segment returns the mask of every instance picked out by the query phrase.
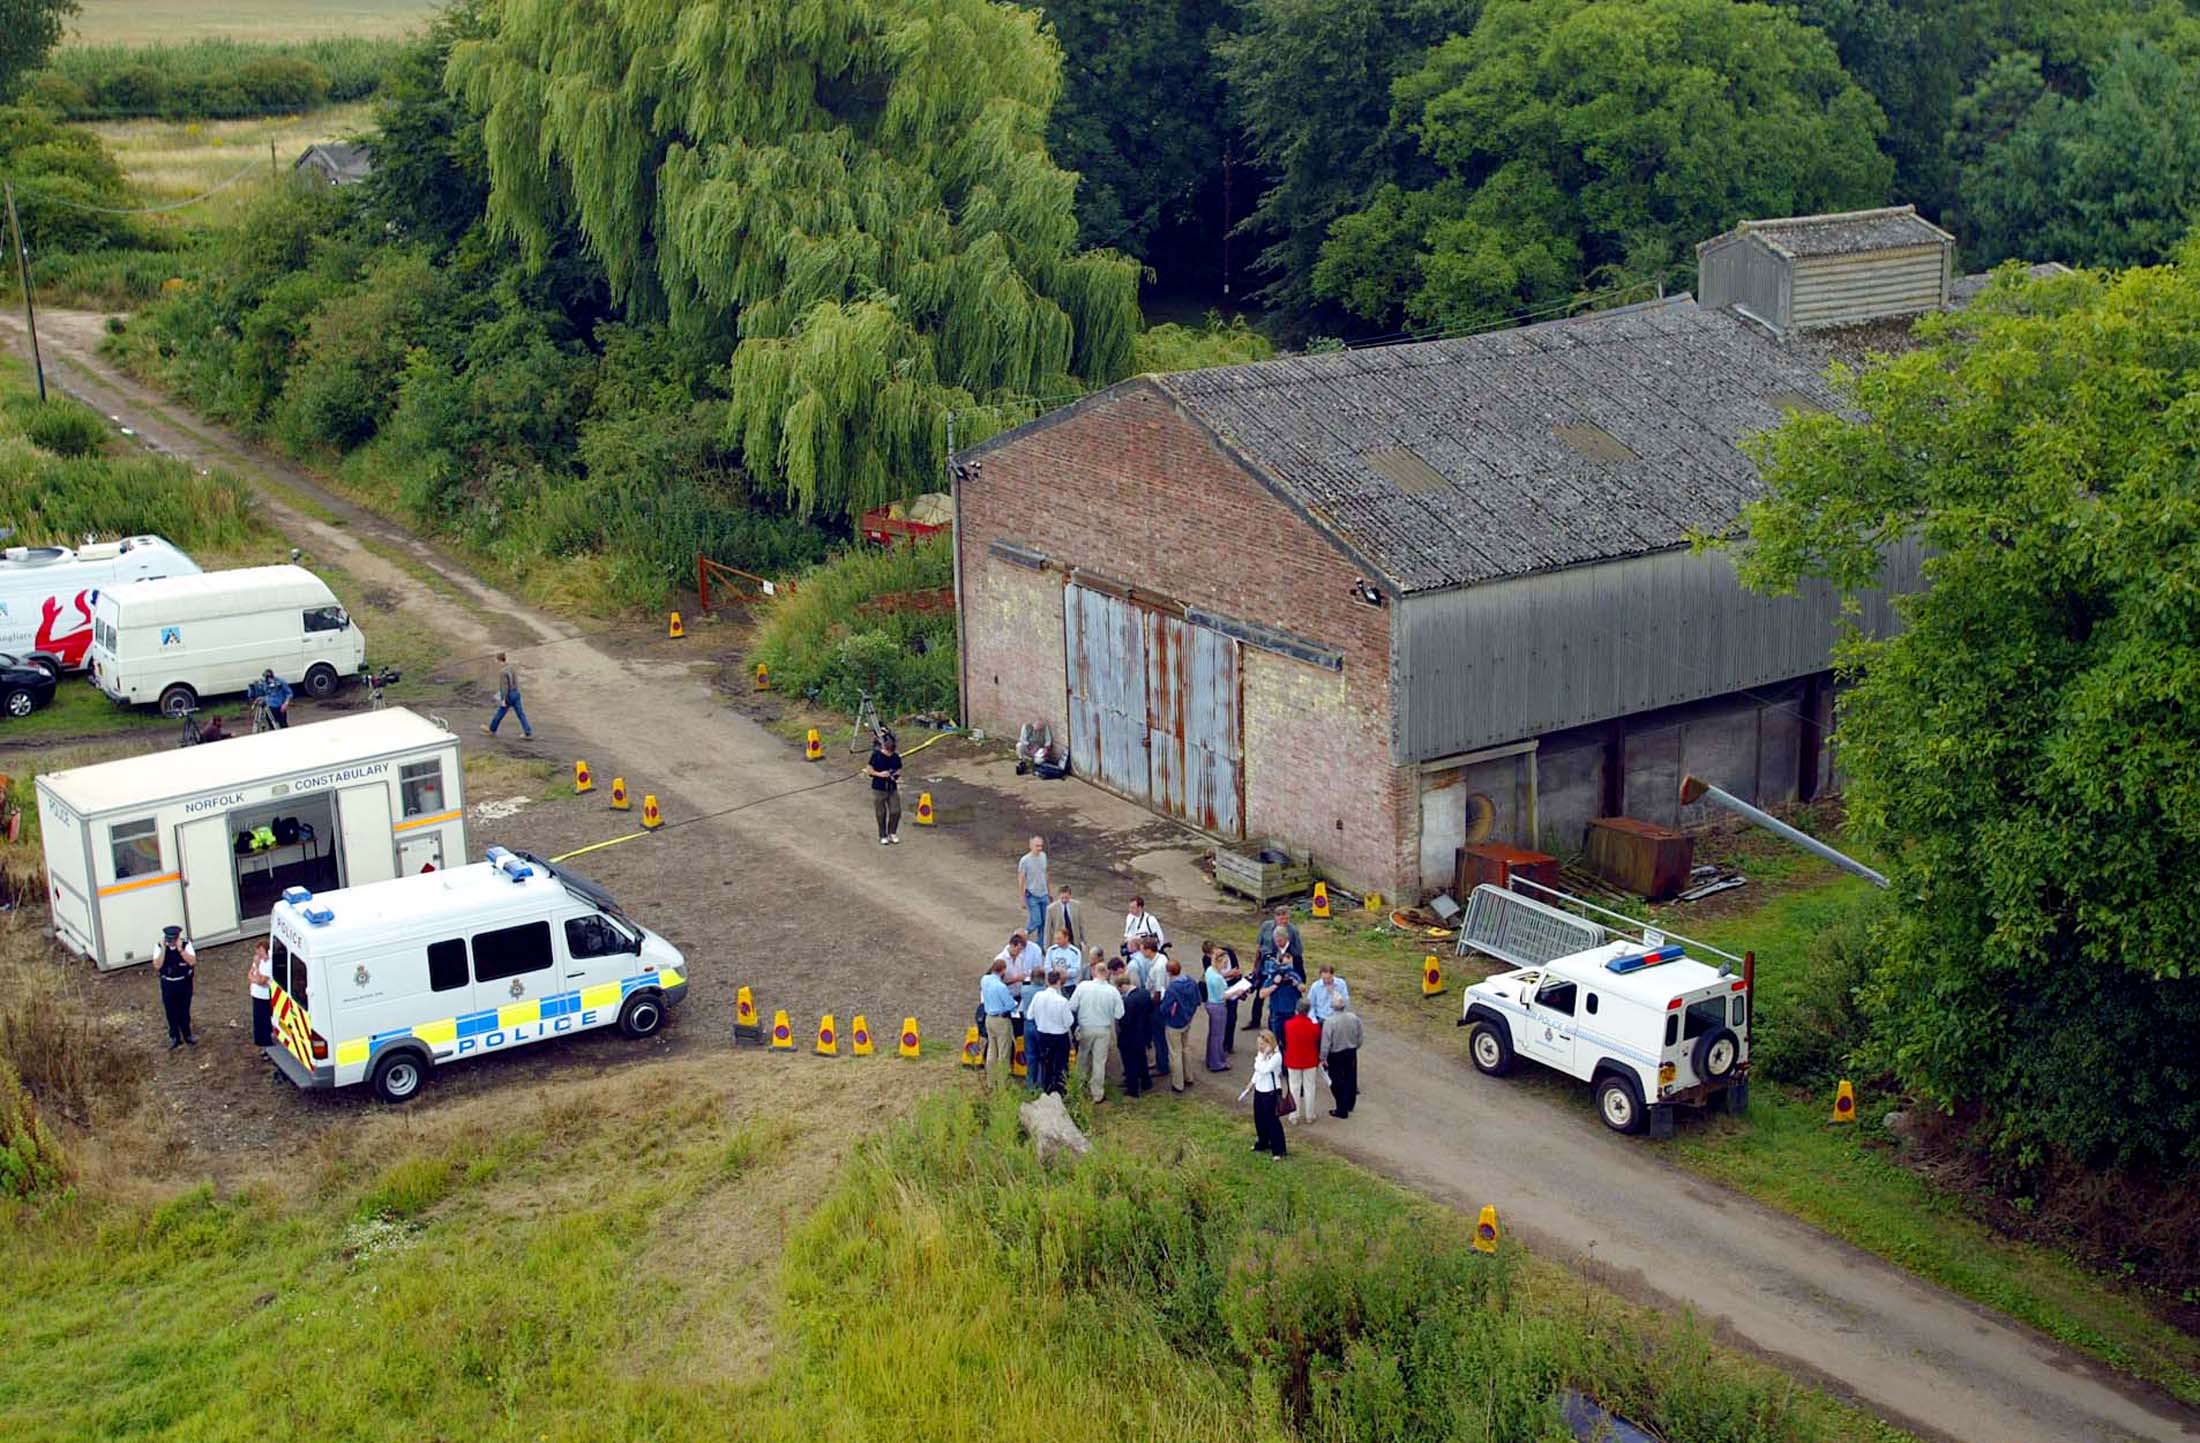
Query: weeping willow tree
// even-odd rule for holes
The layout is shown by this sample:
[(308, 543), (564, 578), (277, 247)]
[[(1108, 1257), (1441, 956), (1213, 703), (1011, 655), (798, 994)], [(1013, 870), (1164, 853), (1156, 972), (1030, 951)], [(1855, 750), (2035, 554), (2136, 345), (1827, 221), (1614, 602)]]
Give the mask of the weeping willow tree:
[(776, 481), (801, 513), (863, 509), (933, 484), (949, 408), (976, 408), (963, 435), (982, 434), (1047, 398), (1114, 380), (1129, 371), (1138, 323), (1136, 263), (1112, 253), (1075, 251), (1074, 178), (1051, 163), (1042, 136), (1059, 80), (1060, 54), (1029, 12), (983, 0), (505, 0), (494, 35), (454, 49), (446, 82), (482, 119), (491, 180), (490, 221), (539, 263), (570, 227), (585, 237), (628, 315), (732, 337), (729, 436), (760, 483)]

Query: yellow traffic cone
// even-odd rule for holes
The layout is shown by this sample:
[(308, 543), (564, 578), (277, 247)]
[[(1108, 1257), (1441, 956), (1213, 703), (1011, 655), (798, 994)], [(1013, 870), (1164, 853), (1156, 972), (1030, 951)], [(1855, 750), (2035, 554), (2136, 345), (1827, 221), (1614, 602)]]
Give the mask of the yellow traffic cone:
[(1025, 1078), (1028, 1074), (1028, 1066), (1025, 1039), (1020, 1034), (1014, 1038), (1011, 1060), (1011, 1074), (1016, 1078)]
[(979, 1027), (974, 1024), (968, 1027), (961, 1055), (961, 1065), (967, 1068), (980, 1068), (983, 1064), (983, 1043)]
[(775, 1050), (792, 1050), (793, 1046), (791, 1028), (788, 1015), (784, 1010), (775, 1011), (771, 1039), (771, 1047)]
[(820, 731), (816, 728), (807, 729), (805, 744), (805, 752), (806, 760), (814, 762), (823, 760), (823, 747)]
[(1311, 915), (1316, 918), (1326, 919), (1331, 917), (1331, 904), (1325, 882), (1317, 881), (1314, 885), (1311, 909)]
[(874, 1047), (867, 1019), (863, 1014), (856, 1014), (853, 1020), (850, 1033), (852, 1055), (860, 1057), (873, 1055)]
[(668, 629), (667, 634), (669, 639), (679, 639), (684, 637), (684, 628), (681, 613), (677, 610), (669, 612)]
[(767, 666), (760, 662), (755, 669), (755, 685), (758, 690), (770, 689), (769, 675)]
[(1843, 1078), (1838, 1084), (1836, 1097), (1830, 1122), (1834, 1124), (1852, 1124), (1856, 1121), (1854, 1092), (1851, 1082)]
[(818, 1028), (815, 1049), (819, 1056), (834, 1056), (838, 1054), (839, 1047), (835, 1015), (827, 1012), (822, 1017)]
[(1369, 913), (1379, 913), (1383, 910), (1384, 900), (1381, 894), (1376, 892), (1368, 892), (1362, 899), (1363, 910)]
[(655, 829), (661, 827), (663, 823), (658, 802), (654, 794), (644, 794), (642, 824), (645, 829)]
[(1422, 975), (1422, 990), (1424, 996), (1435, 996), (1445, 991), (1439, 958), (1432, 954), (1425, 957)]
[(737, 990), (736, 1017), (734, 1027), (734, 1035), (737, 1040), (761, 1041), (761, 1035), (751, 989), (745, 985)]
[(915, 1059), (920, 1057), (920, 1040), (917, 1020), (912, 1016), (904, 1019), (899, 1036), (899, 1055), (906, 1059)]
[(1496, 1209), (1491, 1205), (1483, 1205), (1480, 1210), (1473, 1240), (1474, 1250), (1487, 1254), (1494, 1254), (1497, 1250), (1499, 1231)]
[(935, 814), (931, 795), (928, 791), (920, 792), (915, 814), (915, 823), (921, 826), (931, 826), (935, 824)]
[(574, 764), (574, 789), (577, 795), (592, 791), (594, 787), (593, 778), (586, 760), (577, 760)]
[(615, 777), (612, 784), (610, 806), (616, 810), (629, 810), (632, 806), (624, 779)]

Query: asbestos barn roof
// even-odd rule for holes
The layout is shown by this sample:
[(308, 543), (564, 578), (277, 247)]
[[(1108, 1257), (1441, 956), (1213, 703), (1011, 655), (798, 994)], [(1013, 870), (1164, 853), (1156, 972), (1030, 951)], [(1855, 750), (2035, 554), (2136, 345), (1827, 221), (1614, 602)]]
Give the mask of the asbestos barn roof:
[(1676, 547), (1697, 533), (1725, 533), (1762, 489), (1757, 470), (1737, 444), (1796, 410), (1832, 410), (1839, 403), (1821, 376), (1827, 357), (1813, 346), (1780, 342), (1733, 314), (1679, 299), (1458, 339), (1297, 357), (1150, 378), (1274, 486), (1403, 591), (1441, 589)]
[(1769, 220), (1746, 220), (1734, 229), (1699, 245), (1699, 252), (1745, 235), (1757, 237), (1782, 255), (1798, 258), (1856, 254), (1952, 243), (1952, 235), (1919, 216), (1911, 205), (1882, 209)]

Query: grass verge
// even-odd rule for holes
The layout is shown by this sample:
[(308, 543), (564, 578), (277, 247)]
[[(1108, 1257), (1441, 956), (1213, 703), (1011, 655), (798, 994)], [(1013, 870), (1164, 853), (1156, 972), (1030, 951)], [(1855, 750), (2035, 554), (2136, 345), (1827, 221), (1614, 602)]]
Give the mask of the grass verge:
[(1672, 1320), (1646, 1315), (1510, 1247), (1493, 1263), (1470, 1253), (1458, 1218), (1331, 1158), (1270, 1163), (1245, 1151), (1244, 1129), (1200, 1111), (1154, 1108), (1108, 1118), (1094, 1155), (1072, 1171), (1040, 1171), (1017, 1133), (1014, 1106), (947, 1083), (947, 1063), (730, 1068), (721, 1055), (483, 1095), (410, 1113), (342, 1111), (261, 1179), (125, 1202), (80, 1190), (17, 1216), (0, 1243), (0, 1293), (19, 1344), (0, 1356), (0, 1432), (13, 1439), (245, 1436), (341, 1417), (347, 1438), (626, 1439), (987, 1437), (1272, 1439), (1565, 1438), (1552, 1400), (1577, 1387), (1677, 1438), (1891, 1440), (1901, 1436)]

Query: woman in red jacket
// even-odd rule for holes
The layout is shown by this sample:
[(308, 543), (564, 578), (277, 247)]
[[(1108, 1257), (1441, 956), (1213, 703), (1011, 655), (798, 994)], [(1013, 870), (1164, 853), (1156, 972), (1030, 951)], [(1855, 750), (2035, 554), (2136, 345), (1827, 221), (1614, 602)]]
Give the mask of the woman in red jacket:
[(1300, 1000), (1296, 1014), (1285, 1020), (1283, 1028), (1283, 1051), (1288, 1085), (1297, 1110), (1291, 1115), (1294, 1121), (1302, 1124), (1312, 1121), (1320, 1064), (1320, 1025), (1310, 1016), (1311, 1000)]

